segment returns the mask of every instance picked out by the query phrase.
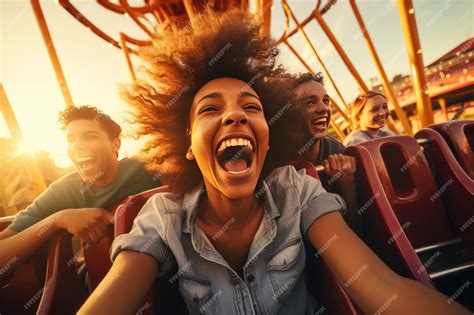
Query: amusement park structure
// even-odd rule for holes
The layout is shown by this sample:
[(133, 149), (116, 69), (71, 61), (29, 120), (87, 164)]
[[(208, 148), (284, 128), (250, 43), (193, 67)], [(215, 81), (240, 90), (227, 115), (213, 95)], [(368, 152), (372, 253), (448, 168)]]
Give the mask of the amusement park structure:
[[(410, 64), (411, 76), (395, 77), (391, 83), (379, 57), (375, 46), (355, 0), (349, 0), (350, 5), (379, 76), (374, 80), (381, 83), (370, 88), (383, 92), (387, 97), (392, 114), (387, 126), (397, 134), (413, 135), (415, 131), (434, 123), (434, 111), (440, 109), (443, 117), (436, 122), (448, 120), (448, 111), (455, 112), (463, 105), (472, 104), (474, 77), (473, 57), (474, 45), (474, 38), (469, 39), (429, 66), (425, 68), (415, 17), (415, 11), (411, 0), (397, 1)], [(194, 0), (171, 0), (167, 1), (145, 0), (140, 5), (124, 0), (116, 1), (98, 0), (96, 5), (115, 14), (127, 16), (146, 37), (139, 39), (123, 32), (116, 34), (108, 34), (84, 14), (70, 0), (57, 0), (59, 4), (87, 29), (111, 45), (123, 51), (124, 63), (129, 69), (131, 79), (135, 80), (135, 70), (131, 56), (137, 54), (139, 48), (150, 44), (154, 33), (159, 28), (192, 26), (194, 15), (206, 5), (210, 5), (217, 11), (224, 11), (235, 7), (255, 13), (261, 18), (264, 31), (269, 34), (272, 22), (272, 14), (275, 3), (271, 0)], [(308, 37), (309, 22), (316, 21), (331, 43), (352, 76), (360, 91), (367, 92), (369, 88), (350, 58), (324, 19), (324, 15), (337, 4), (337, 0), (330, 0), (324, 3), (320, 0), (314, 1), (314, 10), (303, 20), (299, 22), (289, 1), (282, 0), (281, 5), (283, 9), (285, 30), (276, 44), (286, 46), (309, 72), (316, 74), (321, 69), (336, 94), (330, 99), (333, 110), (333, 118), (331, 122), (332, 132), (342, 139), (350, 132), (350, 102), (344, 98), (336, 81), (318, 52), (316, 39)], [(31, 4), (54, 70), (66, 106), (75, 106), (64, 74), (39, 0), (30, 0)], [(11, 139), (0, 139), (3, 152), (13, 152), (15, 146), (21, 139), (21, 130), (13, 113), (5, 91), (0, 87), (0, 104), (5, 121), (12, 137)], [(307, 46), (317, 61), (316, 65), (309, 64), (289, 40), (298, 34), (303, 37)], [(46, 185), (36, 167), (32, 167), (31, 173), (38, 191), (44, 190)], [(274, 20), (273, 23), (282, 23)]]

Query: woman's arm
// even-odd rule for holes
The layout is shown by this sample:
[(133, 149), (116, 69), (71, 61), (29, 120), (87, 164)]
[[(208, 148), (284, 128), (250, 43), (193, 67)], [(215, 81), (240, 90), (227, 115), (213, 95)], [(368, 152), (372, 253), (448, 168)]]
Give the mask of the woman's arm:
[(313, 223), (308, 231), (308, 237), (313, 245), (323, 257), (325, 261), (335, 274), (338, 280), (349, 295), (365, 313), (402, 314), (470, 314), (466, 309), (454, 302), (448, 303), (448, 299), (438, 292), (415, 281), (399, 276), (390, 269), (352, 232), (338, 212), (331, 212), (319, 218)]
[(140, 303), (144, 302), (145, 295), (153, 283), (159, 271), (159, 265), (155, 258), (147, 254), (125, 250), (119, 253), (111, 269), (78, 312), (77, 314), (134, 314), (140, 307)]

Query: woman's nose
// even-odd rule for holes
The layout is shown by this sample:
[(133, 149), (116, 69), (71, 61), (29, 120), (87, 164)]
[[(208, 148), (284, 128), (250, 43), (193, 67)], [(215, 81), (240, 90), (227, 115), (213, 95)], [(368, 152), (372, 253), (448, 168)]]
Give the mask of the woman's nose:
[(247, 116), (243, 109), (239, 107), (240, 108), (235, 108), (230, 109), (225, 113), (223, 117), (223, 121), (222, 121), (224, 125), (241, 124), (246, 124), (247, 122)]

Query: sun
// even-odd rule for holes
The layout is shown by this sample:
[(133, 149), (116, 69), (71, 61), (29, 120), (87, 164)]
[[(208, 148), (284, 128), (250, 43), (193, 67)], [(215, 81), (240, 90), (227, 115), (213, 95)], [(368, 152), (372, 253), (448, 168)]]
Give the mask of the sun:
[(22, 140), (20, 140), (17, 146), (16, 150), (15, 155), (30, 154), (36, 153), (40, 151), (41, 151), (41, 149), (38, 145), (31, 141), (28, 141), (24, 139)]

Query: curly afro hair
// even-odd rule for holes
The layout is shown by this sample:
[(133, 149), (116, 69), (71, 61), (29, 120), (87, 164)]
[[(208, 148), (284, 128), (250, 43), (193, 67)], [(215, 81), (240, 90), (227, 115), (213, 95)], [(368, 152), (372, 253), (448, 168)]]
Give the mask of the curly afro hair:
[(174, 191), (183, 192), (197, 185), (202, 179), (202, 175), (195, 161), (188, 161), (185, 156), (190, 144), (190, 139), (187, 130), (189, 126), (189, 115), (193, 99), (198, 90), (208, 82), (218, 78), (229, 77), (238, 79), (246, 83), (256, 91), (262, 102), (267, 120), (274, 116), (288, 101), (292, 89), (288, 85), (293, 81), (280, 79), (289, 76), (281, 66), (275, 66), (275, 61), (278, 50), (274, 48), (275, 43), (269, 38), (263, 35), (261, 26), (255, 16), (243, 11), (235, 9), (222, 13), (216, 13), (207, 8), (193, 20), (193, 27), (160, 30), (150, 46), (143, 48), (139, 53), (145, 64), (139, 71), (139, 77), (134, 84), (122, 87), (122, 95), (132, 107), (132, 122), (137, 128), (137, 136), (148, 136), (148, 141), (142, 150), (139, 159), (143, 161), (149, 171), (160, 174), (162, 182), (171, 185)]

